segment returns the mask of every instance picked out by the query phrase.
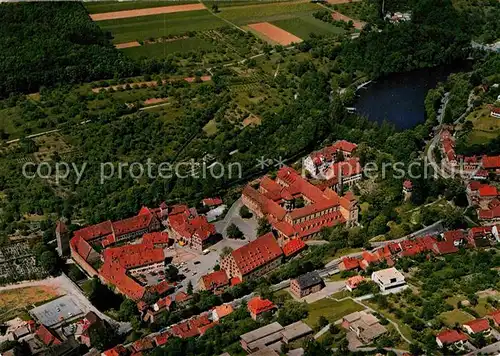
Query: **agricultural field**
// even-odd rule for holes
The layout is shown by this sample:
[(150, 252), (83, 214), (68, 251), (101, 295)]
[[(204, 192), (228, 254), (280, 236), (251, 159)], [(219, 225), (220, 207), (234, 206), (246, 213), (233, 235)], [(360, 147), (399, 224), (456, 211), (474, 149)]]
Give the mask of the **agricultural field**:
[(324, 22), (315, 18), (311, 15), (307, 15), (290, 19), (288, 19), (273, 21), (273, 24), (303, 39), (307, 39), (311, 37), (311, 34), (322, 35), (342, 34), (345, 32), (343, 28), (336, 27), (329, 23)]
[(137, 47), (133, 47), (121, 50), (126, 54), (133, 58), (149, 57), (160, 58), (164, 58), (169, 54), (179, 52), (181, 53), (195, 50), (200, 51), (200, 50), (211, 51), (217, 47), (214, 44), (201, 38), (195, 37), (190, 37), (166, 42), (149, 44)]
[(241, 26), (253, 23), (262, 22), (270, 22), (303, 16), (322, 9), (319, 5), (301, 1), (299, 2), (286, 2), (266, 4), (246, 5), (224, 8), (218, 13), (219, 16), (229, 21)]
[(155, 39), (166, 36), (182, 35), (191, 32), (208, 30), (226, 26), (225, 22), (214, 16), (208, 10), (199, 10), (195, 11), (183, 12), (158, 15), (154, 15), (123, 19), (101, 21), (97, 22), (104, 31), (109, 31), (113, 36), (113, 43), (119, 43), (128, 42), (136, 40), (140, 42), (149, 39)]
[(178, 0), (174, 1), (166, 0), (156, 0), (154, 1), (124, 1), (120, 2), (116, 1), (98, 1), (86, 2), (85, 6), (89, 13), (93, 14), (111, 12), (118, 11), (122, 11), (138, 9), (150, 8), (166, 6), (171, 6), (187, 4), (198, 3), (198, 1), (194, 0)]
[(358, 2), (351, 2), (340, 4), (333, 5), (332, 8), (337, 11), (351, 18), (364, 21), (369, 22), (377, 18), (377, 9), (374, 3), (367, 1), (360, 1)]

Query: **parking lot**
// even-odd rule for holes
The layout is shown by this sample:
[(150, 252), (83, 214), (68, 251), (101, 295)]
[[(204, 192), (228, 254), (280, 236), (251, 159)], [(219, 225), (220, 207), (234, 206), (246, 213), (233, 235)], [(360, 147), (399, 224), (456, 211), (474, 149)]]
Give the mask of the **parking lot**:
[(39, 322), (48, 327), (55, 327), (67, 321), (83, 316), (83, 312), (80, 308), (70, 296), (64, 296), (47, 303), (34, 308), (29, 313)]

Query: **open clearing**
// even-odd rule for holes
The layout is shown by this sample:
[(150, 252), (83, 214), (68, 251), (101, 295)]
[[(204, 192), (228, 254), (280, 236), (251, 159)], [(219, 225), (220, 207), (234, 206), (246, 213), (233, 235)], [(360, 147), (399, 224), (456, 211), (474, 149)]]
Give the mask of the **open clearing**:
[(212, 43), (203, 39), (195, 37), (182, 39), (160, 43), (149, 44), (138, 47), (134, 47), (124, 50), (126, 54), (133, 58), (149, 57), (162, 58), (166, 57), (169, 54), (177, 52), (187, 52), (193, 50), (199, 50), (201, 49), (208, 50), (216, 48)]
[(200, 31), (209, 30), (222, 27), (227, 25), (225, 22), (214, 16), (208, 10), (200, 10), (198, 11), (173, 13), (160, 15), (148, 16), (114, 20), (110, 20), (99, 22), (99, 26), (105, 31), (110, 31), (114, 38), (112, 43), (121, 43), (152, 38), (155, 39), (165, 36), (180, 35), (192, 31)]
[(352, 300), (348, 299), (340, 301), (336, 301), (329, 298), (325, 298), (313, 303), (309, 304), (308, 311), (309, 309), (309, 316), (303, 321), (311, 327), (317, 327), (319, 316), (324, 316), (332, 323), (348, 314), (366, 309)]
[(469, 133), (468, 138), (468, 143), (472, 145), (473, 144), (482, 144), (486, 143), (500, 135), (500, 120), (490, 116), (490, 108), (484, 106), (472, 112), (467, 116), (467, 120), (472, 122), (474, 126), (473, 130)]
[(361, 2), (361, 0), (327, 0), (327, 3), (337, 5), (335, 4), (340, 4), (356, 2)]
[(150, 8), (129, 10), (109, 12), (96, 14), (91, 14), (90, 16), (93, 21), (98, 21), (129, 18), (162, 14), (182, 12), (201, 10), (206, 9), (204, 5), (200, 3), (196, 4), (191, 4), (170, 6), (166, 6)]
[(343, 29), (332, 25), (332, 24), (324, 22), (315, 18), (310, 15), (295, 18), (275, 21), (274, 20), (273, 24), (291, 33), (300, 38), (305, 39), (310, 38), (312, 33), (319, 35), (323, 35), (340, 34), (345, 32)]
[(469, 314), (461, 310), (455, 309), (450, 311), (444, 312), (440, 314), (440, 317), (446, 325), (452, 327), (457, 323), (462, 324), (469, 321), (474, 320), (475, 318)]
[(8, 320), (18, 315), (25, 307), (40, 303), (54, 298), (60, 295), (54, 288), (46, 286), (35, 286), (31, 287), (18, 288), (2, 291), (0, 293), (0, 321)]
[(247, 25), (252, 29), (262, 34), (273, 41), (279, 44), (287, 46), (293, 43), (297, 43), (302, 42), (302, 39), (278, 27), (266, 22), (258, 23)]

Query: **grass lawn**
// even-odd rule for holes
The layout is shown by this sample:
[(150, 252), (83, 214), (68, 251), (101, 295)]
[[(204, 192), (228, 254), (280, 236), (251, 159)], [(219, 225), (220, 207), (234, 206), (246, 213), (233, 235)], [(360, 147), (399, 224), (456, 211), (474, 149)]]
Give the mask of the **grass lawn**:
[(473, 131), (469, 135), (468, 139), (469, 144), (481, 144), (486, 143), (492, 139), (496, 138), (500, 133), (500, 120), (490, 116), (490, 111), (487, 107), (483, 107), (479, 109), (472, 112), (468, 115), (467, 120), (472, 122), (474, 126)]
[(481, 298), (478, 300), (478, 304), (475, 306), (471, 306), (471, 308), (475, 311), (482, 317), (483, 317), (487, 314), (495, 310), (491, 305), (487, 303), (487, 299), (485, 298)]
[(311, 327), (316, 327), (320, 316), (324, 316), (332, 323), (348, 314), (358, 311), (364, 310), (365, 308), (351, 300), (346, 300), (339, 302), (329, 298), (325, 298), (313, 303), (309, 304), (309, 316), (303, 321)]
[(203, 131), (208, 135), (206, 136), (211, 136), (217, 133), (217, 127), (216, 123), (214, 119), (212, 119), (203, 127)]
[(165, 57), (169, 54), (176, 52), (187, 52), (193, 50), (205, 49), (208, 50), (216, 48), (212, 43), (203, 39), (195, 37), (191, 37), (186, 39), (182, 39), (161, 43), (150, 44), (138, 47), (128, 48), (121, 50), (132, 58), (149, 57), (153, 57), (160, 58)]
[(387, 319), (397, 324), (398, 325), (401, 332), (405, 337), (411, 341), (413, 339), (411, 335), (411, 328), (400, 320), (393, 314), (387, 311), (388, 310), (381, 309), (377, 304), (367, 301), (362, 302), (375, 310), (377, 312), (382, 315)]
[(373, 18), (377, 17), (377, 7), (369, 1), (361, 1), (359, 2), (355, 2), (340, 4), (336, 5), (334, 8), (341, 13), (345, 15), (354, 19), (359, 19), (364, 21), (368, 21)]
[(244, 25), (259, 22), (268, 22), (280, 20), (289, 19), (311, 14), (311, 13), (322, 9), (319, 5), (306, 2), (281, 2), (277, 3), (259, 4), (250, 5), (236, 6), (222, 9), (218, 14), (221, 17), (239, 25)]
[(441, 313), (439, 316), (443, 321), (446, 324), (450, 327), (452, 327), (457, 323), (462, 324), (471, 320), (475, 319), (474, 317), (467, 313), (463, 311), (458, 309), (453, 310)]
[(25, 313), (24, 308), (43, 303), (44, 301), (51, 300), (60, 295), (55, 289), (45, 286), (37, 286), (33, 287), (26, 287), (7, 290), (0, 292), (0, 322), (3, 322), (19, 316), (23, 316)]
[(109, 12), (130, 10), (137, 9), (149, 8), (166, 6), (179, 5), (193, 3), (198, 3), (198, 1), (194, 0), (189, 1), (185, 0), (180, 1), (180, 0), (173, 1), (169, 0), (164, 0), (146, 1), (143, 0), (139, 1), (98, 1), (86, 2), (85, 6), (88, 12), (92, 14)]
[(333, 26), (332, 24), (326, 23), (313, 17), (312, 15), (308, 15), (295, 18), (275, 21), (274, 20), (273, 24), (301, 38), (302, 39), (306, 39), (310, 38), (310, 34), (313, 33), (319, 35), (324, 35), (339, 34), (344, 33), (344, 30), (338, 27)]
[(227, 26), (225, 22), (214, 16), (207, 10), (194, 11), (165, 14), (122, 19), (102, 21), (97, 22), (104, 31), (110, 31), (114, 38), (112, 43), (120, 43), (138, 40), (139, 41), (151, 38), (158, 38), (163, 36), (184, 34), (190, 31), (202, 31)]

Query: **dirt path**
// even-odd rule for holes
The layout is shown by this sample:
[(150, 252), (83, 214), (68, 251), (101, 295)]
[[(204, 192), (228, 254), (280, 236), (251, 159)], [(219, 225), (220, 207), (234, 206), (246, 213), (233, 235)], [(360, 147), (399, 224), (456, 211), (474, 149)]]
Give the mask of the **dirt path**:
[(207, 9), (203, 4), (199, 3), (200, 4), (194, 4), (178, 5), (149, 8), (132, 10), (128, 10), (111, 12), (96, 14), (90, 14), (91, 19), (94, 21), (98, 21), (118, 19), (137, 17), (171, 13), (201, 10)]

